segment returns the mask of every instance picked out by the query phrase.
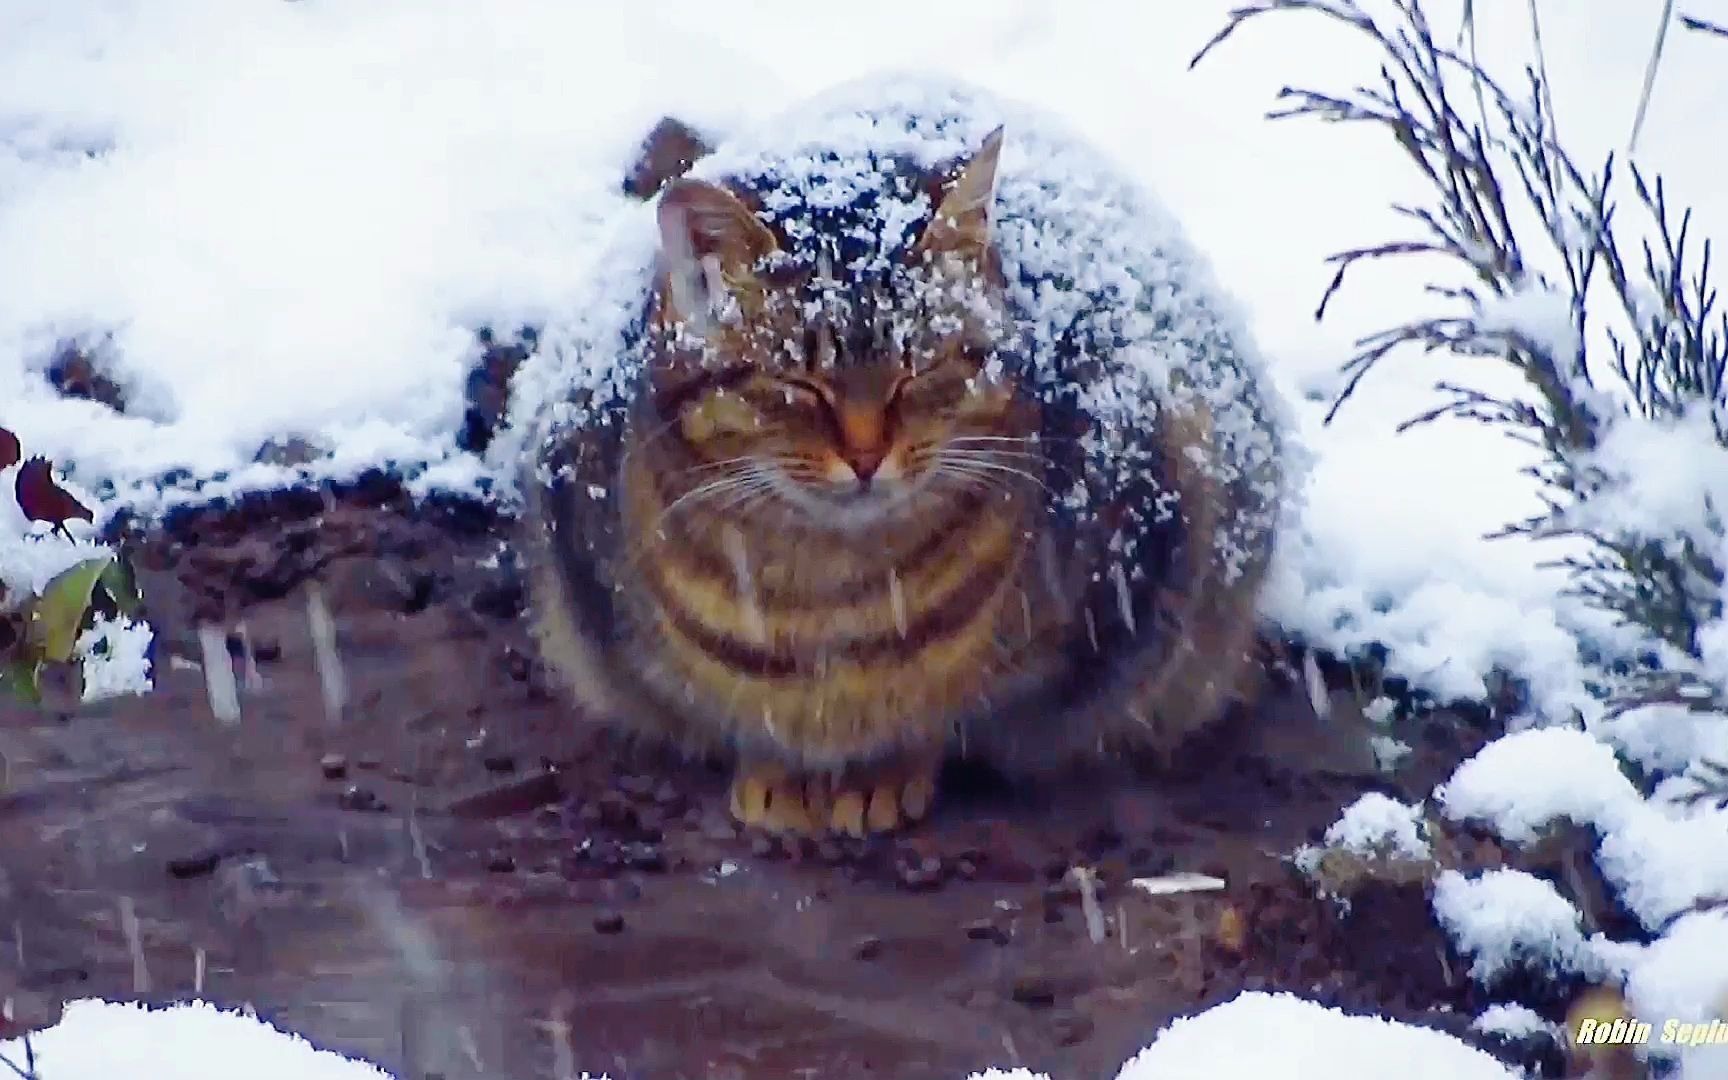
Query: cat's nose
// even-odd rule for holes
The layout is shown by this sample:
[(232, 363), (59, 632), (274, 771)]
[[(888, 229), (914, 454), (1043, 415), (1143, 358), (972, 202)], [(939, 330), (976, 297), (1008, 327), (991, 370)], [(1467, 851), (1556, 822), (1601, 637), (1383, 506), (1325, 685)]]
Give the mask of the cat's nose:
[(882, 464), (885, 457), (885, 447), (874, 446), (866, 448), (849, 450), (846, 455), (846, 461), (857, 477), (861, 487), (868, 487), (872, 478)]

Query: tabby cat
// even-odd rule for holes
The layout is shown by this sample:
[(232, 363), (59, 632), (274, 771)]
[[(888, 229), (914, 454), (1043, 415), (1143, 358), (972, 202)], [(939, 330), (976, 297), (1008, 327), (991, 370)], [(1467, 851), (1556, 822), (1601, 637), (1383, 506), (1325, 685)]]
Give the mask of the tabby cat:
[[(565, 403), (565, 423), (547, 427), (524, 485), (532, 604), (541, 651), (586, 713), (702, 751), (736, 755), (731, 808), (741, 822), (775, 831), (862, 834), (894, 830), (930, 811), (939, 763), (955, 749), (1011, 765), (1053, 766), (1080, 756), (1141, 749), (1168, 753), (1221, 712), (1250, 669), (1257, 595), (1271, 551), (1279, 492), (1277, 413), (1244, 346), (1191, 293), (1175, 273), (1137, 293), (1106, 273), (1103, 285), (1037, 270), (1025, 226), (1063, 195), (1025, 181), (1005, 214), (997, 199), (1006, 134), (997, 126), (954, 160), (930, 163), (905, 150), (824, 150), (671, 181), (657, 196), (657, 254), (630, 337), (634, 358)], [(1012, 225), (1019, 254), (1005, 261), (1001, 233)]]

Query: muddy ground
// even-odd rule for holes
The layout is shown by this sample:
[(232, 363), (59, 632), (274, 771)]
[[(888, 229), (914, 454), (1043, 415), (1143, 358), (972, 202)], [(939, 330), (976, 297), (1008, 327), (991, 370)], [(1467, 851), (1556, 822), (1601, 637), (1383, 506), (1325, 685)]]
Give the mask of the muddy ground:
[[(0, 995), (13, 998), (16, 1029), (54, 1021), (62, 1001), (83, 996), (169, 1001), (200, 993), (411, 1077), (550, 1077), (588, 1070), (613, 1077), (957, 1078), (985, 1065), (1026, 1065), (1061, 1078), (1107, 1078), (1165, 1022), (1252, 989), (1277, 989), (1458, 1031), (1483, 1000), (1431, 921), (1422, 885), (1370, 885), (1348, 907), (1319, 899), (1283, 858), (1367, 789), (1418, 798), (1487, 736), (1477, 722), (1444, 711), (1402, 721), (1414, 758), (1394, 780), (1379, 773), (1350, 702), (1322, 722), (1299, 690), (1286, 688), (1158, 778), (1021, 790), (964, 768), (949, 772), (938, 817), (894, 842), (789, 845), (739, 832), (727, 821), (723, 772), (624, 746), (583, 724), (552, 694), (530, 649), (503, 525), (473, 506), (413, 506), (382, 480), (340, 495), (290, 494), (182, 516), (141, 540), (134, 553), (158, 638), (156, 693), (88, 710), (0, 713)], [(215, 717), (200, 664), (199, 626), (216, 628), (242, 689), (238, 722)], [(1154, 900), (1126, 882), (1172, 869), (1206, 871), (1229, 881), (1224, 892)], [(321, 602), (334, 622), (340, 678), (320, 678), (313, 629)], [(1090, 921), (1070, 867), (1095, 871), (1099, 902)]]

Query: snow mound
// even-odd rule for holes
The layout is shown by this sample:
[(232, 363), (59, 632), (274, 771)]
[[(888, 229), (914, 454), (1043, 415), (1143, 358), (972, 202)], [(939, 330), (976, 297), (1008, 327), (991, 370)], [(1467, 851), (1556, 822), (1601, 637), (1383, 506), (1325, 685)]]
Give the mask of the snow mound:
[(1420, 807), (1403, 804), (1381, 793), (1371, 792), (1358, 798), (1324, 834), (1324, 846), (1367, 855), (1379, 853), (1423, 860), (1431, 854)]
[(1624, 773), (1612, 748), (1584, 732), (1563, 728), (1544, 728), (1507, 735), (1491, 743), (1469, 761), (1464, 763), (1435, 795), (1448, 814), (1455, 819), (1485, 819), (1505, 838), (1519, 842), (1534, 839), (1540, 829), (1557, 820), (1566, 819), (1585, 826), (1612, 826), (1643, 801)]
[[(30, 1037), (38, 1073), (46, 1080), (114, 1080), (131, 1077), (148, 1077), (152, 1080), (227, 1080), (238, 1075), (263, 1080), (389, 1080), (389, 1075), (378, 1068), (317, 1048), (298, 1036), (284, 1032), (256, 1018), (199, 1002), (157, 1010), (130, 1003), (81, 1000), (68, 1003), (58, 1025)], [(0, 1044), (0, 1054), (21, 1065), (25, 1058), (22, 1040)]]
[(1471, 976), (1484, 984), (1519, 968), (1532, 967), (1552, 976), (1571, 973), (1596, 974), (1600, 966), (1582, 932), (1580, 914), (1550, 883), (1521, 871), (1499, 868), (1470, 879), (1455, 871), (1445, 871), (1435, 883), (1433, 910), (1461, 953), (1472, 959)]
[(1120, 1071), (1116, 1080), (1163, 1080), (1170, 1077), (1214, 1077), (1223, 1080), (1276, 1077), (1282, 1080), (1380, 1080), (1394, 1061), (1401, 1080), (1514, 1080), (1519, 1076), (1491, 1056), (1444, 1033), (1371, 1016), (1352, 1015), (1284, 993), (1249, 992), (1199, 1015), (1175, 1021)]

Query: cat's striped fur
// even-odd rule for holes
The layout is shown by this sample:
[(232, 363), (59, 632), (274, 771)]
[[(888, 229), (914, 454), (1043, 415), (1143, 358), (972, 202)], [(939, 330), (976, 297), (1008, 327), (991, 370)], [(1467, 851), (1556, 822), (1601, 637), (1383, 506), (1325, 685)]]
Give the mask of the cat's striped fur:
[[(1255, 600), (1271, 545), (1269, 530), (1226, 554), (1223, 530), (1247, 503), (1261, 509), (1276, 480), (1270, 459), (1232, 464), (1203, 397), (1172, 390), (1148, 428), (1115, 433), (1114, 472), (1098, 514), (1066, 514), (1062, 492), (1101, 483), (1091, 422), (1075, 394), (1034, 388), (1026, 344), (1012, 336), (990, 229), (999, 134), (970, 159), (931, 173), (897, 162), (893, 172), (912, 202), (932, 207), (909, 243), (860, 259), (837, 238), (859, 234), (857, 223), (813, 214), (796, 227), (763, 211), (763, 191), (749, 183), (674, 182), (661, 196), (662, 256), (642, 324), (647, 359), (642, 383), (613, 419), (559, 434), (543, 452), (558, 479), (526, 483), (532, 595), (541, 650), (588, 712), (702, 751), (732, 749), (744, 759), (734, 807), (747, 820), (789, 828), (887, 828), (925, 808), (933, 763), (956, 746), (1019, 764), (1049, 764), (1119, 747), (1167, 751), (1215, 715), (1240, 686), (1255, 636)], [(1078, 364), (1064, 376), (1083, 387), (1088, 371)]]

